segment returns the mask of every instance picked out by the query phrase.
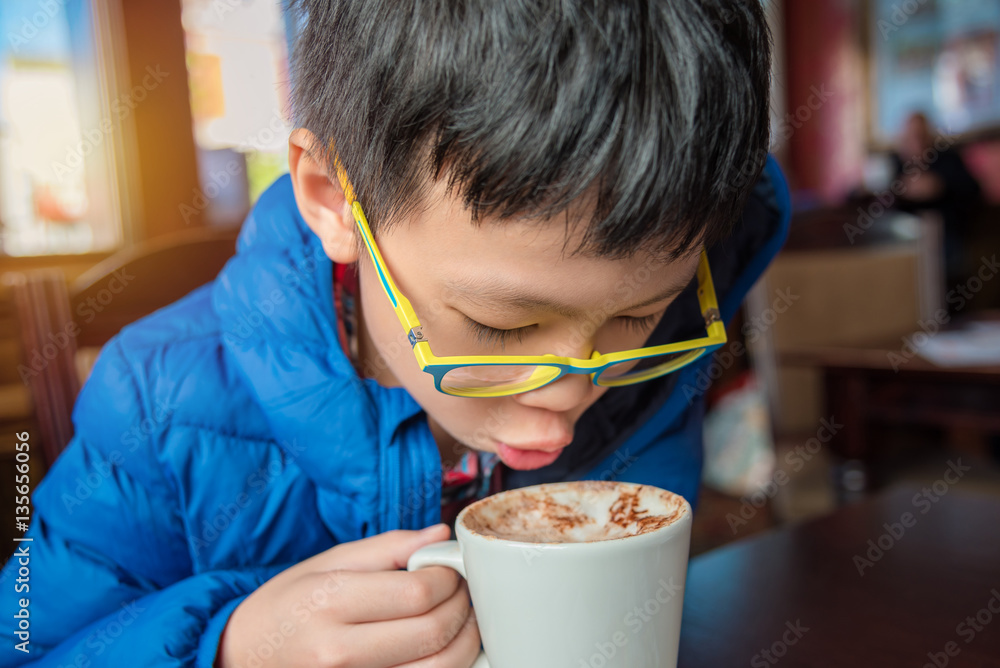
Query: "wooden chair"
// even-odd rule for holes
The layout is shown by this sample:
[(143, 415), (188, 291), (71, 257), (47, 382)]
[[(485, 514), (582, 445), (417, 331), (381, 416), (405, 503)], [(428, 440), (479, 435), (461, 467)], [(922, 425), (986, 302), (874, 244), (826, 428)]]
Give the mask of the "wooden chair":
[[(846, 386), (837, 379), (838, 359), (872, 358), (886, 365), (887, 351), (900, 348), (903, 337), (918, 329), (918, 323), (932, 319), (944, 303), (940, 218), (929, 213), (919, 217), (889, 211), (860, 226), (857, 205), (840, 209), (815, 211), (794, 216), (788, 243), (750, 293), (746, 306), (748, 318), (759, 334), (749, 344), (755, 368), (768, 397), (776, 436), (787, 443), (808, 443), (828, 418), (846, 425), (829, 437), (828, 451), (834, 456), (834, 492), (842, 503), (856, 497), (872, 481), (868, 457), (857, 446), (861, 409), (871, 401), (857, 386)], [(792, 295), (793, 304), (778, 303), (775, 298), (782, 293)]]
[(71, 414), (76, 397), (99, 348), (126, 325), (171, 303), (214, 278), (235, 251), (236, 230), (197, 229), (144, 242), (117, 253), (90, 269), (68, 286), (61, 271), (49, 270), (5, 274), (3, 278), (13, 300), (22, 354), (20, 376), (29, 388), (44, 467), (49, 468), (73, 436)]
[[(845, 235), (845, 225), (857, 225), (858, 213), (850, 210), (824, 210), (794, 216), (787, 244), (748, 296), (747, 311), (759, 334), (751, 344), (755, 365), (771, 400), (773, 422), (780, 435), (798, 435), (813, 432), (824, 414), (821, 368), (806, 361), (812, 352), (838, 346), (859, 347), (894, 341), (916, 329), (919, 320), (930, 318), (944, 303), (939, 219), (929, 214), (920, 218), (888, 211), (859, 236)], [(773, 306), (778, 296), (786, 291), (793, 295), (794, 304)]]

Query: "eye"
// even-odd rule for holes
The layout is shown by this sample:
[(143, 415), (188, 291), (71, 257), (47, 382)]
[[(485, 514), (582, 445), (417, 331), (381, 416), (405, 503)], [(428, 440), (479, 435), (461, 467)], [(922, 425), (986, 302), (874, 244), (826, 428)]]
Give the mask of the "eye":
[(484, 346), (497, 345), (503, 350), (506, 344), (512, 341), (519, 343), (523, 341), (524, 337), (527, 333), (535, 325), (513, 329), (498, 329), (485, 325), (465, 316), (466, 322), (477, 341)]
[(643, 333), (647, 332), (655, 326), (663, 316), (664, 312), (660, 312), (641, 317), (622, 316), (615, 318), (631, 331), (639, 333)]

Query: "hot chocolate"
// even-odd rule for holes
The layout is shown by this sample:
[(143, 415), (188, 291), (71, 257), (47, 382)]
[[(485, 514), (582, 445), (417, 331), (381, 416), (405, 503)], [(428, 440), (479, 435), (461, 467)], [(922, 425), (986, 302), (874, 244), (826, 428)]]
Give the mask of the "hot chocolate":
[(671, 524), (688, 512), (686, 502), (678, 495), (645, 485), (601, 481), (577, 481), (507, 491), (488, 498), (468, 508), (460, 520), (468, 530), (479, 535), (505, 540), (534, 543), (576, 543), (612, 540), (649, 533)]

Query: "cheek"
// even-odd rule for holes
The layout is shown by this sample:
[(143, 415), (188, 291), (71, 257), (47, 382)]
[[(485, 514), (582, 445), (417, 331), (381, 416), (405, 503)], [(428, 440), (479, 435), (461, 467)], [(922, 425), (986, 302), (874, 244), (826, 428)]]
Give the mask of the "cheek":
[(496, 402), (488, 400), (466, 399), (441, 395), (445, 399), (433, 401), (436, 405), (428, 409), (445, 430), (459, 441), (475, 449), (493, 452), (495, 450), (491, 437), (495, 438), (503, 425), (497, 423), (496, 415), (505, 415), (504, 411), (490, 410)]
[(361, 298), (364, 321), (368, 336), (375, 345), (376, 351), (367, 351), (368, 359), (365, 360), (365, 375), (379, 377), (371, 372), (379, 372), (389, 369), (394, 374), (398, 373), (401, 361), (405, 362), (407, 356), (412, 357), (407, 340), (391, 308), (386, 312), (388, 301), (384, 304), (363, 294)]
[(412, 350), (405, 332), (370, 266), (362, 270), (360, 299), (367, 333), (377, 349), (364, 363), (366, 376), (375, 378), (383, 383), (403, 386), (430, 415), (443, 409), (454, 410), (447, 404), (454, 398), (437, 391), (432, 376), (421, 371)]
[(461, 454), (464, 445), (480, 451), (495, 452), (494, 439), (502, 435), (516, 409), (507, 399), (483, 400), (455, 397), (438, 392), (433, 387), (428, 390), (422, 387), (415, 393), (411, 392), (416, 400), (438, 426), (458, 442), (458, 450), (454, 454)]
[(575, 424), (576, 420), (605, 393), (611, 388), (591, 384), (592, 389), (583, 402), (568, 413)]

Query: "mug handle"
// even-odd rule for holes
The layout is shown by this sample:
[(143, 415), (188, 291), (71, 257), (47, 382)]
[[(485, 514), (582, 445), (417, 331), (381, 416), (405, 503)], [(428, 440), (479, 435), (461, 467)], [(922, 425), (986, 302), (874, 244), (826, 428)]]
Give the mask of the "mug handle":
[[(448, 540), (424, 546), (412, 554), (407, 563), (407, 570), (412, 571), (429, 566), (443, 566), (451, 568), (459, 573), (463, 578), (467, 578), (465, 567), (458, 541), (454, 540)], [(481, 652), (471, 668), (490, 668), (485, 652)]]

